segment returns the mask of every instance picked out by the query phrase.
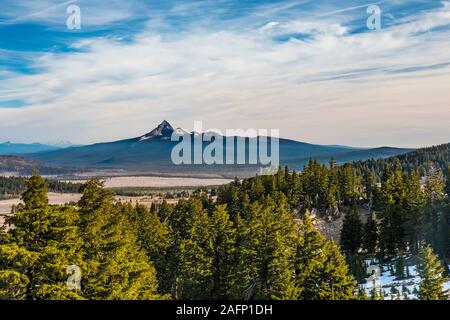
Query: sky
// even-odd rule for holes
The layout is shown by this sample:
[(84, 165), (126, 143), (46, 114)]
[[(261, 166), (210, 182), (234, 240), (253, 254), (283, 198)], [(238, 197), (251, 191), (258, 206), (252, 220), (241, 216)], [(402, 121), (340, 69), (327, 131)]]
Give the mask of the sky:
[[(420, 0), (392, 0), (369, 2), (362, 0), (333, 1), (315, 0), (270, 1), (266, 0), (203, 0), (189, 1), (167, 0), (97, 0), (38, 0), (0, 0), (0, 140), (27, 143), (65, 141), (84, 144), (141, 136), (166, 119), (175, 127), (193, 129), (194, 121), (203, 121), (203, 129), (279, 129), (282, 137), (318, 144), (336, 144), (366, 147), (382, 146), (419, 147), (450, 142), (450, 1)], [(381, 29), (372, 30), (366, 25), (372, 14), (366, 11), (371, 4), (380, 8)], [(69, 29), (66, 23), (71, 14), (67, 9), (74, 5), (80, 8), (80, 29)]]

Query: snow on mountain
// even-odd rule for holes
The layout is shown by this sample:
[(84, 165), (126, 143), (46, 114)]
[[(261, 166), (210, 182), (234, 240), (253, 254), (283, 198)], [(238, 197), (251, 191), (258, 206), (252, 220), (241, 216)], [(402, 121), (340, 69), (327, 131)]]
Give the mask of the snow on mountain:
[(174, 131), (173, 127), (172, 127), (168, 121), (164, 120), (163, 122), (159, 124), (156, 128), (151, 131), (143, 136), (142, 135), (139, 139), (140, 142), (148, 140), (155, 138), (166, 139), (164, 140), (170, 139), (171, 136)]

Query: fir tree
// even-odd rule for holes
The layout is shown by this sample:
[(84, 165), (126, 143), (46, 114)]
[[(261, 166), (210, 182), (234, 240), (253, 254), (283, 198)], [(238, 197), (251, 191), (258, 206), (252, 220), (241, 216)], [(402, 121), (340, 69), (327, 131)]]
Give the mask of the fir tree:
[(378, 228), (376, 219), (374, 215), (375, 214), (371, 214), (363, 228), (363, 237), (362, 241), (364, 250), (366, 250), (366, 252), (370, 254), (374, 254), (376, 251), (377, 246), (378, 242)]
[(102, 184), (97, 178), (87, 182), (83, 189), (83, 195), (79, 203), (81, 215), (81, 232), (84, 240), (83, 247), (85, 254), (86, 266), (83, 271), (82, 287), (84, 295), (91, 299), (124, 299), (128, 300), (141, 299), (158, 299), (162, 297), (157, 293), (157, 286), (156, 270), (145, 253), (138, 245), (137, 236), (130, 220), (129, 213), (123, 207), (114, 205), (112, 201), (112, 194), (103, 188)]
[(48, 196), (47, 198), (48, 187), (44, 179), (35, 171), (31, 177), (25, 183), (26, 189), (22, 195), (22, 199), (24, 203), (24, 210), (37, 209), (43, 209), (47, 207), (48, 203)]
[(406, 191), (403, 205), (405, 209), (406, 219), (404, 224), (405, 230), (405, 236), (411, 251), (415, 254), (417, 253), (421, 245), (420, 241), (423, 239), (423, 231), (424, 219), (423, 215), (424, 197), (424, 193), (421, 186), (419, 174), (415, 171), (407, 177), (406, 186)]
[(358, 283), (363, 283), (367, 276), (366, 269), (363, 259), (360, 256), (356, 255), (352, 255), (346, 254), (346, 261), (349, 267), (350, 272)]
[(356, 299), (359, 300), (367, 300), (369, 299), (367, 295), (367, 293), (364, 287), (365, 286), (359, 286), (358, 289), (358, 293)]
[(341, 178), (341, 190), (340, 192), (343, 199), (344, 203), (350, 205), (354, 205), (358, 199), (361, 194), (362, 190), (362, 186), (361, 179), (358, 175), (355, 168), (351, 164), (347, 163), (342, 167)]
[(425, 187), (426, 208), (424, 215), (425, 235), (425, 239), (428, 244), (437, 249), (439, 253), (444, 254), (443, 249), (442, 241), (447, 239), (441, 237), (441, 234), (437, 230), (445, 231), (441, 227), (445, 221), (443, 203), (445, 192), (444, 180), (442, 172), (433, 167), (431, 167), (427, 176), (427, 181)]
[(173, 241), (172, 233), (167, 221), (161, 221), (155, 207), (152, 212), (142, 205), (136, 205), (136, 208), (130, 208), (133, 216), (133, 225), (137, 231), (137, 238), (140, 244), (140, 246), (144, 248), (149, 258), (153, 263), (157, 272), (159, 287), (159, 292), (163, 294), (170, 292), (172, 283), (173, 280), (170, 273), (170, 260), (169, 251), (172, 245)]
[(444, 279), (442, 275), (444, 270), (440, 262), (430, 246), (423, 249), (422, 256), (422, 260), (418, 268), (418, 273), (421, 279), (419, 287), (418, 295), (419, 299), (424, 300), (443, 300), (448, 298), (446, 293), (443, 290)]
[(362, 181), (366, 195), (366, 199), (370, 199), (374, 192), (376, 187), (376, 182), (375, 173), (371, 170), (365, 166), (363, 174)]
[(297, 281), (299, 290), (299, 298), (307, 300), (340, 299), (339, 300), (351, 299), (356, 288), (356, 284), (353, 278), (349, 273), (345, 260), (336, 245), (324, 239), (322, 235), (314, 228), (310, 214), (307, 212), (303, 218), (297, 251), (296, 266)]
[(276, 202), (270, 197), (264, 201), (253, 203), (251, 210), (251, 214), (248, 220), (239, 220), (238, 225), (238, 250), (240, 257), (238, 263), (238, 278), (242, 280), (241, 284), (237, 286), (237, 297), (241, 297), (252, 287), (252, 297), (260, 299), (295, 299), (297, 295), (294, 276), (294, 267), (295, 245), (297, 236), (295, 224), (292, 214), (288, 210), (286, 199), (282, 197)]
[(211, 298), (216, 299), (226, 299), (232, 297), (232, 289), (238, 279), (236, 279), (233, 267), (235, 260), (236, 232), (233, 223), (230, 219), (226, 209), (226, 205), (217, 205), (211, 217), (211, 226), (213, 234), (213, 261), (212, 265), (213, 269), (213, 285)]
[(187, 218), (185, 238), (180, 241), (178, 261), (179, 267), (176, 281), (177, 287), (177, 292), (176, 297), (182, 299), (207, 299), (211, 297), (214, 283), (213, 273), (214, 253), (213, 242), (214, 238), (207, 211), (201, 204), (192, 207)]
[(404, 228), (406, 219), (406, 211), (402, 204), (405, 197), (405, 188), (404, 177), (402, 172), (400, 163), (398, 161), (395, 165), (396, 168), (394, 172), (388, 176), (387, 180), (382, 185), (383, 200), (384, 204), (380, 215), (381, 219), (380, 232), (380, 243), (381, 251), (389, 254), (393, 254), (397, 251), (405, 249), (405, 232)]
[(321, 299), (326, 300), (345, 300), (350, 299), (353, 297), (356, 285), (354, 278), (350, 275), (349, 270), (344, 257), (341, 253), (338, 246), (331, 241), (327, 241), (324, 247), (326, 257), (322, 267), (320, 280), (322, 284), (319, 289)]
[(35, 173), (26, 183), (27, 188), (23, 196), (24, 204), (15, 215), (7, 219), (9, 224), (15, 226), (10, 232), (11, 239), (9, 243), (0, 246), (0, 269), (1, 295), (8, 298), (33, 300), (38, 299), (77, 299), (81, 297), (79, 292), (71, 292), (66, 285), (67, 275), (66, 270), (69, 265), (75, 265), (82, 266), (81, 245), (77, 227), (78, 215), (74, 207), (48, 206), (47, 188), (44, 180)]
[(396, 279), (401, 279), (405, 278), (405, 262), (403, 257), (401, 256), (397, 258), (395, 266), (395, 275)]
[(351, 254), (355, 254), (361, 246), (362, 240), (362, 225), (357, 208), (354, 205), (345, 216), (341, 232), (341, 237), (340, 242), (343, 250)]
[(391, 286), (390, 290), (390, 294), (391, 300), (396, 300), (397, 298), (398, 293), (399, 291), (394, 287), (396, 286)]
[(446, 173), (447, 171), (446, 179), (445, 188), (445, 192), (448, 198), (449, 196), (450, 198), (450, 164), (448, 164), (447, 167)]

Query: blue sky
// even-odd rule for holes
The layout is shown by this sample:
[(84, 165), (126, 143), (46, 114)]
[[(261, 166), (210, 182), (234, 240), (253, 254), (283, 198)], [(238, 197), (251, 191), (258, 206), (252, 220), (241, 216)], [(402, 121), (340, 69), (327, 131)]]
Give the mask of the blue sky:
[[(21, 142), (69, 140), (75, 143), (89, 143), (138, 136), (165, 119), (177, 126), (192, 129), (194, 120), (204, 120), (204, 127), (224, 130), (228, 128), (279, 128), (281, 136), (314, 143), (366, 146), (421, 146), (449, 142), (450, 106), (450, 1), (415, 1), (393, 0), (369, 2), (360, 0), (341, 1), (305, 0), (282, 1), (254, 0), (145, 1), (139, 0), (10, 1), (0, 0), (0, 139)], [(366, 10), (373, 3), (381, 8), (381, 30), (369, 30), (365, 24), (369, 16)], [(81, 30), (67, 30), (67, 8), (76, 4), (81, 10)]]

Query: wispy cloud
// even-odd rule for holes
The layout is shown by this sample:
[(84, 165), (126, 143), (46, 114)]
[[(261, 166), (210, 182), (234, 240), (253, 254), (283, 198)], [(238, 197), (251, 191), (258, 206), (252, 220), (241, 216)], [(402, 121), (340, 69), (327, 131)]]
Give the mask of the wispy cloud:
[(79, 5), (82, 9), (84, 27), (102, 26), (119, 21), (125, 20), (134, 16), (141, 8), (138, 1), (131, 1), (111, 0), (107, 1), (71, 0), (66, 1), (62, 0), (54, 0), (26, 1), (22, 0), (16, 1), (2, 0), (1, 3), (2, 12), (0, 14), (0, 24), (37, 23), (46, 25), (62, 30), (65, 26), (65, 22), (67, 17), (66, 8), (72, 4)]
[(356, 6), (346, 7), (328, 12), (322, 13), (319, 14), (314, 17), (318, 18), (325, 17), (348, 12), (363, 8), (365, 9), (372, 5), (380, 5), (389, 1), (390, 0), (382, 0), (384, 1), (373, 2), (361, 4)]
[(32, 12), (28, 14), (21, 16), (15, 17), (11, 19), (2, 21), (0, 23), (3, 24), (13, 24), (18, 23), (22, 21), (28, 21), (36, 17), (39, 17), (45, 15), (50, 12), (51, 12), (56, 9), (63, 7), (67, 7), (69, 5), (77, 2), (77, 0), (72, 0), (50, 6), (35, 12)]

